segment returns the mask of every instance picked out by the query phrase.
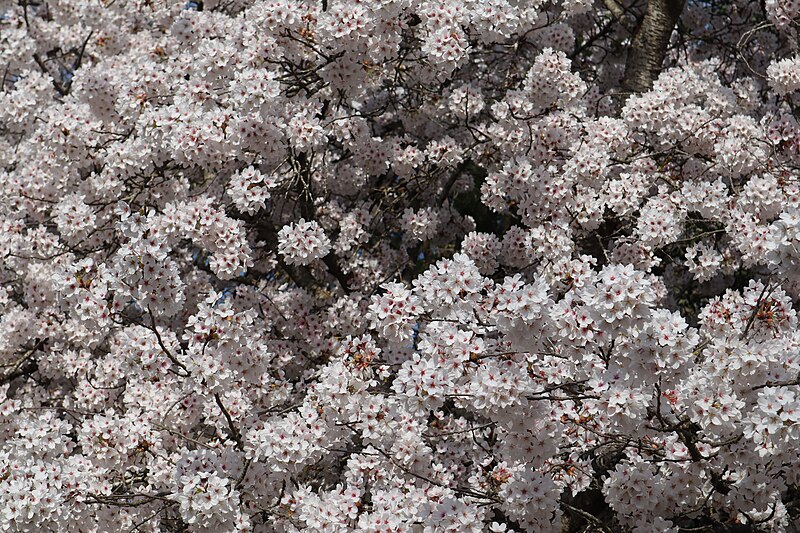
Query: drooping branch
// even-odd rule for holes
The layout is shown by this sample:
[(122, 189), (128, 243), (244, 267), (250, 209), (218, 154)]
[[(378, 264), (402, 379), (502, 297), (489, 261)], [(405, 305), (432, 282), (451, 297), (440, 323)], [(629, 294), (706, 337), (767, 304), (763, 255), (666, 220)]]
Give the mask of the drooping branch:
[(685, 0), (648, 0), (645, 13), (639, 25), (629, 48), (622, 87), (626, 93), (640, 93), (649, 90), (660, 72), (672, 32), (685, 6)]

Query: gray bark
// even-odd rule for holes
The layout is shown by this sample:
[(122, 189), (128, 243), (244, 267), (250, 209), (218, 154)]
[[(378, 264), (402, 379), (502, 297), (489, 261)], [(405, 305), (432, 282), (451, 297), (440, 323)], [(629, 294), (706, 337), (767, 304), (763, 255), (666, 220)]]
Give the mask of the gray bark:
[(672, 31), (676, 24), (685, 5), (685, 0), (648, 0), (645, 13), (629, 47), (625, 72), (622, 84), (623, 91), (630, 93), (640, 93), (649, 90), (660, 72), (667, 49)]

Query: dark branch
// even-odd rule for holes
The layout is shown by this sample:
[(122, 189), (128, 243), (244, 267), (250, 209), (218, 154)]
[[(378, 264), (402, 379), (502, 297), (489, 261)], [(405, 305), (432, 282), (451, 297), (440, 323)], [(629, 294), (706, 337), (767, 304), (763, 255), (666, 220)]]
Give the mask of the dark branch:
[(235, 442), (237, 447), (240, 451), (244, 450), (244, 447), (240, 432), (236, 428), (233, 421), (231, 416), (227, 410), (224, 406), (218, 393), (215, 393), (214, 396), (215, 401), (222, 413), (226, 420), (231, 436)]

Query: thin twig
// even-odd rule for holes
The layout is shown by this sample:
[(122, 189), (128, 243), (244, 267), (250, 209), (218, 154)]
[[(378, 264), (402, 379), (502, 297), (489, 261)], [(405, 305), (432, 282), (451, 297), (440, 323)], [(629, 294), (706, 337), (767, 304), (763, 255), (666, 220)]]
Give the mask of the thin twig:
[(150, 316), (152, 329), (156, 337), (157, 341), (163, 352), (170, 360), (174, 364), (183, 370), (186, 374), (178, 376), (182, 377), (188, 377), (190, 374), (189, 370), (172, 354), (163, 341), (158, 330), (153, 313), (150, 307), (148, 305), (148, 312)]
[(235, 426), (232, 418), (227, 410), (224, 406), (218, 393), (214, 393), (214, 397), (215, 401), (220, 409), (227, 422), (231, 435), (235, 442), (237, 447), (240, 451), (244, 451), (244, 447), (241, 435)]
[(611, 531), (604, 525), (602, 521), (593, 515), (583, 510), (566, 503), (561, 502), (561, 506), (567, 510), (580, 516), (586, 520), (593, 524), (603, 531), (607, 533), (611, 533)]

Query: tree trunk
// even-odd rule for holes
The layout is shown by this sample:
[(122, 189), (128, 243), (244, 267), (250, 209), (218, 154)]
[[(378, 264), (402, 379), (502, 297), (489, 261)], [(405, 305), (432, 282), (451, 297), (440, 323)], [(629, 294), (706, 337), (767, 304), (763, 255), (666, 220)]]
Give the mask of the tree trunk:
[(636, 32), (629, 48), (622, 88), (627, 93), (640, 93), (649, 90), (660, 72), (667, 49), (672, 31), (676, 24), (685, 5), (685, 0), (648, 0), (645, 14)]

